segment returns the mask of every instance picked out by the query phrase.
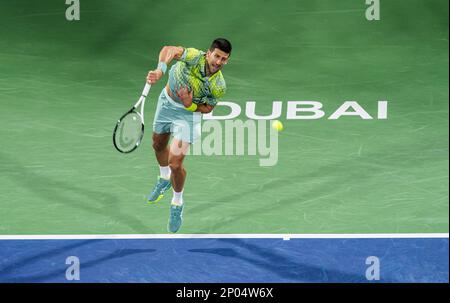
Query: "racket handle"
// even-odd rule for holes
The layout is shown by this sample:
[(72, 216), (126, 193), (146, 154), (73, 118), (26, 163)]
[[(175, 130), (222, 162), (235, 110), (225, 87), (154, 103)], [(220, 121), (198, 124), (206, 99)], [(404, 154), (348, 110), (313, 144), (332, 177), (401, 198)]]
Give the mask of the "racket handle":
[(149, 83), (146, 83), (146, 84), (142, 93), (142, 96), (146, 98), (150, 90), (151, 86)]

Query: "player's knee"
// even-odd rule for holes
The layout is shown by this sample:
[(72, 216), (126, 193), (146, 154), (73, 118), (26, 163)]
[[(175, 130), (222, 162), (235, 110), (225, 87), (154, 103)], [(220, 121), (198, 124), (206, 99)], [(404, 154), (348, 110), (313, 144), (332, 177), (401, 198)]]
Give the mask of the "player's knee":
[(174, 160), (170, 161), (169, 159), (169, 166), (172, 172), (178, 173), (176, 172), (181, 172), (183, 168), (182, 166), (182, 162), (180, 161), (175, 161), (177, 160), (173, 161)]
[(152, 146), (155, 151), (158, 152), (164, 151), (166, 149), (167, 145), (161, 142), (155, 141), (154, 140)]

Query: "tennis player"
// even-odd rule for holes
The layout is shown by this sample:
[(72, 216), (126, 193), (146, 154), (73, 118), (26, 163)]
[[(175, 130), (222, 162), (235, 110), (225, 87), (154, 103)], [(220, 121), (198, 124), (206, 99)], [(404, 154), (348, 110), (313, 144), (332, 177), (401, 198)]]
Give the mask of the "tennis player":
[[(173, 191), (168, 228), (170, 232), (175, 233), (180, 229), (183, 220), (182, 215), (184, 206), (183, 195), (184, 184), (186, 179), (186, 171), (183, 165), (183, 161), (189, 147), (200, 134), (201, 115), (212, 111), (218, 100), (225, 94), (226, 86), (221, 70), (228, 62), (232, 49), (231, 43), (227, 39), (219, 38), (214, 40), (206, 53), (194, 48), (186, 48), (174, 46), (164, 46), (159, 55), (159, 63), (157, 69), (149, 72), (147, 78), (148, 83), (153, 84), (162, 78), (173, 59), (178, 60), (170, 69), (167, 84), (160, 94), (153, 124), (153, 146), (160, 169), (160, 174), (154, 187), (148, 197), (149, 203), (155, 203), (162, 199), (165, 192), (172, 187)], [(170, 147), (168, 145), (171, 133), (174, 138)]]

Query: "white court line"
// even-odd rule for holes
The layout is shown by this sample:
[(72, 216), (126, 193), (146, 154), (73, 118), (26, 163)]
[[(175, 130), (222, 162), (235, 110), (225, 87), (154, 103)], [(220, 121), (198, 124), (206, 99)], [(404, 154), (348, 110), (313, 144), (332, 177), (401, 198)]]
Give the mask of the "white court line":
[(85, 239), (213, 239), (217, 238), (222, 239), (242, 239), (246, 238), (257, 239), (281, 239), (285, 240), (294, 239), (369, 239), (392, 238), (449, 238), (449, 233), (393, 233), (377, 234), (372, 234), (123, 234), (77, 235), (0, 235), (0, 240), (62, 240)]

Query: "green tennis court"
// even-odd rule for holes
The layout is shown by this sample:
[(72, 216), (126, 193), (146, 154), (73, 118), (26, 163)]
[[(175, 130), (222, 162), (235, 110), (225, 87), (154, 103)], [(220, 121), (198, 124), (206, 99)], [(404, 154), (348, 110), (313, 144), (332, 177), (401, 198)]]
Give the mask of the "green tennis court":
[[(160, 49), (166, 44), (207, 49), (213, 38), (225, 35), (233, 44), (233, 55), (223, 72), (229, 91), (223, 100), (239, 104), (243, 110), (239, 118), (245, 120), (245, 102), (255, 101), (257, 114), (270, 115), (274, 101), (282, 101), (284, 131), (279, 133), (278, 163), (274, 166), (261, 167), (257, 156), (191, 156), (186, 161), (188, 175), (185, 191), (186, 208), (182, 233), (429, 233), (448, 232), (448, 26), (448, 1), (387, 1), (382, 3), (380, 21), (367, 21), (363, 1), (284, 1), (278, 4), (255, 1), (240, 2), (152, 1), (82, 1), (80, 21), (66, 21), (64, 1), (1, 1), (0, 66), (1, 141), (0, 234), (90, 234), (165, 233), (170, 196), (156, 206), (146, 205), (146, 197), (159, 172), (151, 146), (151, 124), (158, 96), (166, 80), (153, 86), (146, 105), (146, 134), (142, 146), (133, 154), (121, 155), (112, 146), (112, 130), (118, 117), (136, 101), (144, 84), (147, 72), (156, 67)], [(286, 120), (286, 103), (295, 100), (314, 100), (323, 104), (324, 118), (311, 120)], [(343, 116), (335, 120), (327, 119), (346, 101), (357, 101), (374, 119), (365, 120), (358, 116)], [(377, 101), (388, 101), (387, 119), (377, 119)]]

